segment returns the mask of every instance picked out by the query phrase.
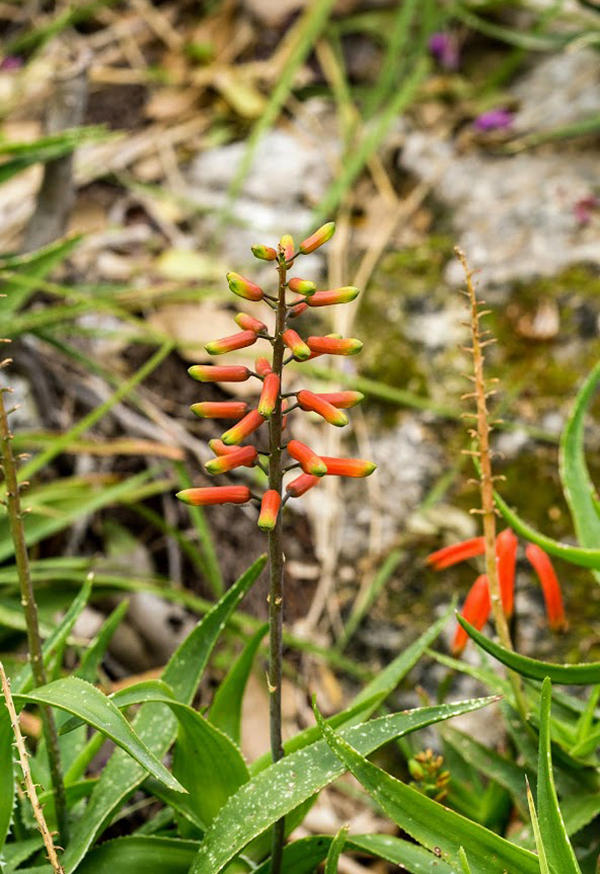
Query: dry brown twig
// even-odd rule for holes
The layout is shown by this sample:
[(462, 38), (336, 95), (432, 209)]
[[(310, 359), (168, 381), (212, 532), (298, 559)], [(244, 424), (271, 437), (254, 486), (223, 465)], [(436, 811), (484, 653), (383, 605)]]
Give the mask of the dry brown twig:
[(10, 682), (7, 677), (3, 665), (0, 661), (0, 680), (6, 706), (9, 714), (24, 780), (25, 790), (31, 804), (35, 818), (48, 854), (48, 858), (55, 874), (64, 874), (64, 870), (59, 860), (53, 838), (46, 821), (38, 799), (35, 785), (32, 778), (28, 760), (28, 753), (20, 727), (10, 688)]

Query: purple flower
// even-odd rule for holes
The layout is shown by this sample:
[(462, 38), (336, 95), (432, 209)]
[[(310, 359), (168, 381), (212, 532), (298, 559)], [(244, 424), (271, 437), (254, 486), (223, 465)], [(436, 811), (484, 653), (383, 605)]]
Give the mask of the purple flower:
[(444, 69), (453, 71), (458, 69), (459, 63), (459, 51), (456, 38), (451, 34), (440, 32), (432, 34), (429, 40), (429, 50), (431, 54)]
[(600, 208), (600, 197), (593, 195), (589, 195), (577, 201), (573, 206), (573, 214), (578, 224), (583, 227), (588, 225), (590, 222), (594, 211)]
[(486, 132), (498, 130), (508, 130), (512, 125), (514, 118), (513, 113), (503, 108), (497, 108), (483, 113), (474, 120), (473, 125), (476, 130), (482, 132)]
[(20, 69), (23, 65), (23, 59), (18, 56), (5, 56), (0, 62), (0, 72), (11, 72)]

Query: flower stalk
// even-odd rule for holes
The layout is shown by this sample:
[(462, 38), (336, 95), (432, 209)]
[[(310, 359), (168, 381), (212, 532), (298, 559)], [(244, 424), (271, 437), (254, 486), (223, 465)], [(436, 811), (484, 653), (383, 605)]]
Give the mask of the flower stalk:
[[(23, 512), (21, 507), (20, 494), (16, 465), (12, 450), (12, 434), (9, 427), (4, 395), (11, 390), (7, 388), (0, 388), (0, 438), (6, 493), (6, 504), (15, 554), (15, 560), (19, 582), (21, 602), (25, 616), (30, 664), (35, 685), (42, 686), (47, 682), (37, 610), (30, 571), (28, 554), (23, 523)], [(67, 808), (56, 724), (50, 708), (42, 706), (40, 710), (44, 737), (48, 754), (50, 775), (54, 793), (57, 821), (61, 840), (65, 846), (68, 840), (68, 827)]]
[[(274, 262), (278, 274), (277, 294), (272, 296), (238, 273), (227, 273), (231, 292), (253, 300), (263, 300), (274, 316), (274, 327), (270, 327), (243, 312), (234, 319), (243, 332), (207, 344), (205, 348), (212, 356), (247, 347), (258, 341), (271, 343), (271, 359), (257, 357), (253, 372), (241, 366), (232, 367), (196, 365), (189, 370), (191, 376), (201, 382), (242, 381), (251, 376), (262, 382), (257, 408), (248, 411), (245, 404), (233, 401), (201, 402), (190, 407), (195, 414), (205, 418), (239, 418), (238, 422), (209, 444), (215, 455), (205, 466), (208, 473), (216, 475), (233, 471), (242, 466), (258, 468), (266, 473), (269, 485), (261, 498), (245, 486), (203, 487), (187, 489), (177, 495), (181, 500), (192, 505), (257, 502), (261, 504), (257, 525), (268, 537), (269, 569), (269, 656), (268, 679), (270, 706), (270, 736), (272, 760), (277, 763), (284, 755), (282, 732), (282, 656), (284, 589), (284, 554), (282, 512), (287, 500), (300, 496), (317, 484), (324, 475), (363, 477), (372, 474), (376, 465), (360, 459), (322, 458), (307, 446), (293, 439), (283, 444), (288, 414), (296, 409), (317, 414), (328, 424), (341, 427), (349, 422), (343, 411), (360, 402), (362, 394), (351, 391), (317, 394), (308, 391), (286, 392), (283, 387), (284, 367), (292, 361), (302, 362), (323, 354), (352, 355), (360, 351), (361, 341), (337, 336), (302, 338), (299, 333), (288, 326), (288, 319), (300, 317), (314, 299), (317, 306), (345, 303), (357, 297), (358, 289), (348, 287), (318, 292), (314, 282), (298, 277), (288, 278), (288, 272), (298, 257), (311, 252), (329, 240), (334, 231), (334, 223), (327, 223), (301, 244), (297, 252), (291, 235), (281, 237), (277, 250), (263, 245), (252, 246), (252, 251), (259, 260)], [(271, 864), (271, 874), (280, 874), (286, 824), (283, 818), (274, 825)], [(268, 452), (241, 444), (266, 424), (268, 428)], [(302, 473), (283, 486), (287, 473), (299, 468)], [(289, 301), (286, 296), (288, 292), (303, 296)]]
[[(493, 342), (493, 338), (484, 339), (479, 324), (481, 317), (487, 313), (481, 309), (473, 280), (473, 272), (469, 267), (464, 253), (456, 247), (455, 252), (464, 271), (470, 316), (469, 320), (472, 346), (468, 350), (472, 355), (474, 372), (473, 377), (474, 391), (463, 397), (474, 398), (476, 427), (471, 433), (479, 445), (476, 453), (479, 463), (479, 485), (481, 500), (481, 508), (474, 511), (482, 515), (485, 544), (485, 568), (489, 589), (492, 613), (497, 635), (502, 645), (509, 650), (513, 649), (508, 623), (503, 607), (497, 562), (496, 539), (496, 519), (494, 501), (494, 481), (490, 443), (490, 424), (487, 399), (490, 395), (484, 375), (485, 347)], [(520, 676), (512, 671), (508, 671), (518, 709), (525, 723), (527, 719), (527, 707)]]

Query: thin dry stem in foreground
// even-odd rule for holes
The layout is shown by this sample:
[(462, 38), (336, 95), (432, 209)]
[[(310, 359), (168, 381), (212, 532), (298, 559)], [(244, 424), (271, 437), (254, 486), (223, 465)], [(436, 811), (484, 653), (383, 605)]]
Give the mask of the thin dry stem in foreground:
[(35, 785), (32, 779), (28, 761), (28, 754), (20, 728), (10, 689), (10, 683), (5, 673), (2, 663), (0, 661), (0, 679), (6, 706), (8, 710), (15, 739), (24, 780), (25, 790), (32, 806), (33, 812), (44, 842), (48, 854), (48, 858), (55, 874), (64, 874), (64, 869), (60, 863), (54, 843), (37, 796)]
[[(492, 468), (490, 441), (491, 428), (486, 400), (492, 392), (488, 389), (484, 375), (485, 347), (495, 342), (494, 338), (483, 339), (488, 332), (481, 332), (479, 320), (490, 311), (478, 309), (486, 302), (478, 301), (472, 271), (469, 267), (464, 252), (455, 247), (455, 253), (464, 270), (470, 313), (469, 325), (471, 333), (472, 346), (463, 348), (473, 356), (473, 376), (468, 376), (474, 384), (474, 391), (462, 396), (475, 400), (476, 413), (465, 414), (476, 418), (476, 428), (470, 432), (478, 444), (478, 449), (470, 451), (479, 461), (479, 483), (481, 499), (481, 508), (470, 511), (482, 515), (485, 544), (485, 564), (495, 628), (502, 645), (509, 650), (513, 649), (508, 623), (503, 608), (496, 559), (496, 525), (494, 499), (494, 478)], [(510, 670), (509, 674), (517, 703), (522, 716), (526, 717), (527, 710), (519, 676)]]

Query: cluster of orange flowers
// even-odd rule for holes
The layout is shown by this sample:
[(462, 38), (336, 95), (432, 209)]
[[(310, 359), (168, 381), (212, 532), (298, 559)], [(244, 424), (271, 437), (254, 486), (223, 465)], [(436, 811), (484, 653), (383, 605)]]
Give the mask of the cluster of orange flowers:
[[(541, 585), (550, 626), (554, 631), (566, 628), (566, 621), (560, 585), (549, 556), (536, 544), (529, 543), (526, 548), (525, 555), (537, 574)], [(496, 557), (500, 590), (504, 614), (510, 619), (514, 608), (514, 592), (518, 539), (512, 530), (507, 528), (496, 537)], [(491, 603), (487, 574), (481, 574), (475, 581), (468, 594), (460, 614), (471, 624), (480, 631), (487, 621), (491, 611)], [(485, 538), (480, 536), (445, 547), (429, 555), (426, 563), (439, 571), (458, 563), (485, 553)], [(459, 655), (463, 650), (468, 640), (467, 633), (458, 625), (452, 646), (453, 654)]]
[[(215, 475), (231, 472), (237, 468), (259, 466), (268, 472), (271, 455), (243, 442), (274, 416), (296, 408), (317, 413), (328, 423), (340, 427), (349, 423), (345, 410), (360, 402), (363, 397), (359, 392), (349, 391), (319, 393), (303, 390), (288, 394), (282, 393), (282, 369), (290, 361), (308, 361), (325, 354), (349, 356), (358, 353), (363, 346), (359, 340), (335, 335), (302, 337), (288, 324), (311, 308), (347, 303), (355, 299), (359, 292), (354, 286), (318, 291), (314, 282), (296, 277), (288, 279), (277, 297), (268, 294), (259, 286), (237, 273), (231, 271), (227, 276), (229, 288), (236, 295), (247, 300), (264, 302), (276, 315), (275, 327), (271, 328), (264, 322), (246, 313), (237, 313), (234, 322), (243, 330), (230, 336), (209, 342), (205, 348), (210, 355), (218, 355), (252, 346), (262, 340), (273, 346), (273, 357), (257, 357), (253, 370), (245, 366), (195, 365), (188, 370), (193, 378), (206, 383), (242, 382), (253, 377), (263, 383), (257, 406), (251, 410), (245, 402), (233, 401), (195, 403), (190, 409), (201, 418), (237, 420), (235, 424), (209, 444), (215, 455), (205, 466), (208, 473)], [(284, 448), (294, 463), (285, 469), (300, 468), (302, 472), (285, 485), (285, 498), (278, 490), (268, 489), (259, 499), (244, 485), (190, 488), (177, 493), (180, 500), (195, 506), (228, 503), (244, 504), (254, 499), (261, 502), (258, 526), (267, 531), (274, 528), (282, 505), (288, 497), (299, 497), (313, 487), (326, 475), (361, 477), (369, 476), (377, 467), (372, 462), (360, 459), (344, 459), (320, 456), (300, 441), (291, 439)], [(290, 234), (283, 236), (277, 249), (262, 245), (252, 246), (252, 253), (260, 260), (274, 262), (281, 277), (292, 266), (299, 255), (310, 254), (330, 239), (336, 227), (331, 221), (302, 242), (296, 251)], [(290, 354), (276, 373), (274, 354), (277, 342), (286, 347)], [(283, 415), (281, 431), (285, 428), (287, 416)], [(293, 296), (289, 301), (286, 296), (289, 291)], [(283, 325), (277, 315), (283, 315)]]

